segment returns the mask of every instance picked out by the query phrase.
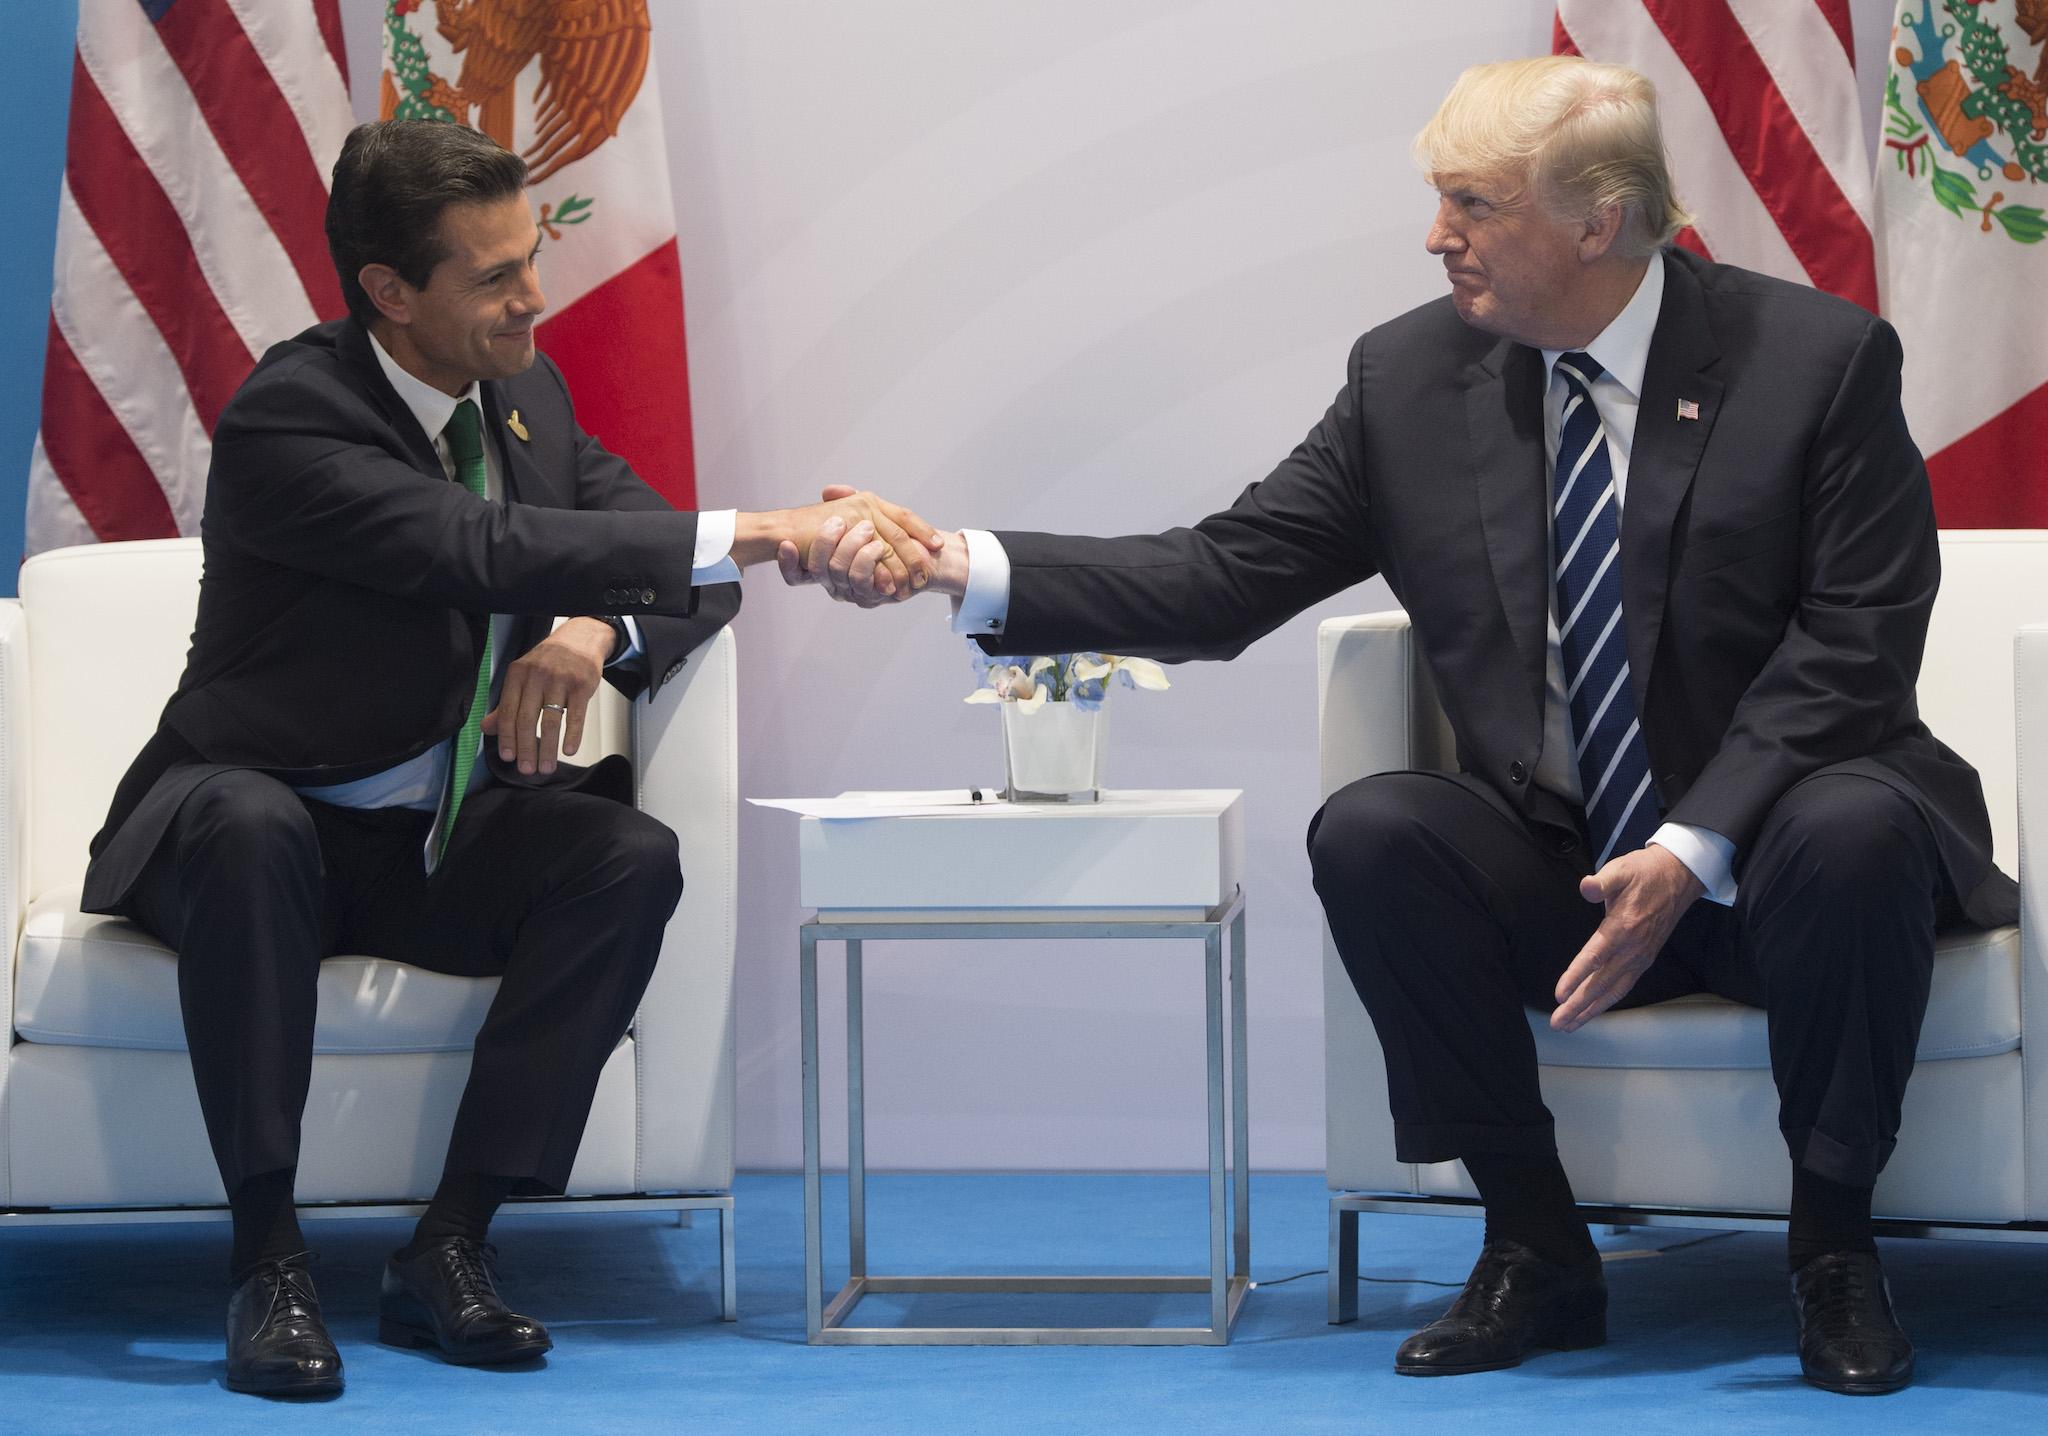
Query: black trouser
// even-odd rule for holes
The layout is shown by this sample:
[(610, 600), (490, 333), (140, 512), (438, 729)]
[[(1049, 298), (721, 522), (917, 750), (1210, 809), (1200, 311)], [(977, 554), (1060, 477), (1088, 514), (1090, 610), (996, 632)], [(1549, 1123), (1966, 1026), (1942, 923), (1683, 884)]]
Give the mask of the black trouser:
[(336, 953), (366, 954), (455, 975), (502, 977), (479, 1034), (448, 1150), (447, 1169), (518, 1179), (522, 1191), (557, 1193), (566, 1185), (603, 1065), (631, 1023), (682, 888), (675, 835), (661, 823), (621, 804), (590, 794), (493, 786), (469, 794), (444, 859), (432, 877), (424, 872), (423, 845), (432, 815), (406, 810), (353, 810), (307, 801), (273, 778), (244, 770), (211, 778), (188, 797), (131, 895), (131, 913), (178, 952), (181, 1008), (201, 1106), (224, 1185), (231, 1195), (244, 1177), (297, 1165), (300, 1124), (310, 1082), (319, 964)]
[[(1435, 1163), (1472, 1153), (1547, 1154), (1555, 1150), (1553, 1120), (1540, 1095), (1536, 1051), (1523, 1009), (1553, 1010), (1555, 984), (1604, 914), (1576, 893), (1589, 861), (1583, 843), (1562, 845), (1514, 820), (1466, 786), (1475, 780), (1428, 773), (1391, 773), (1360, 780), (1334, 794), (1309, 829), (1313, 874), (1337, 947), (1384, 1046), (1398, 1161)], [(1836, 1183), (1871, 1185), (1891, 1154), (1929, 989), (1935, 928), (1957, 914), (1928, 825), (1911, 802), (1883, 783), (1858, 774), (1823, 771), (1795, 785), (1773, 809), (1744, 864), (1733, 908), (1697, 901), (1621, 1006), (1637, 1006), (1706, 990), (1765, 1010), (1783, 1134), (1794, 1162)]]

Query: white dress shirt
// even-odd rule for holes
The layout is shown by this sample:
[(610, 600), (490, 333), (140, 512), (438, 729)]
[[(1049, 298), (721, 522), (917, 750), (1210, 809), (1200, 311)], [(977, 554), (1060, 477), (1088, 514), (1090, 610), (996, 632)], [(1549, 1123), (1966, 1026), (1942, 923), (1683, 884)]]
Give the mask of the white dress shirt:
[[(1616, 317), (1584, 350), (1605, 370), (1591, 387), (1592, 400), (1608, 436), (1616, 501), (1625, 514), (1625, 490), (1640, 393), (1665, 284), (1662, 259), (1652, 259), (1633, 297)], [(1575, 747), (1555, 610), (1556, 594), (1552, 583), (1547, 629), (1544, 743), (1533, 781), (1576, 807), (1581, 803), (1582, 786), (1573, 755)], [(987, 531), (965, 530), (970, 569), (966, 592), (953, 608), (953, 629), (969, 635), (997, 635), (1005, 630), (1010, 586), (1010, 562), (999, 540)], [(1702, 884), (1709, 899), (1724, 905), (1732, 903), (1737, 889), (1731, 872), (1735, 845), (1723, 835), (1701, 827), (1666, 822), (1649, 839), (1674, 854)], [(1547, 472), (1554, 470), (1566, 387), (1553, 371), (1561, 350), (1543, 350), (1546, 381), (1544, 412)]]
[[(425, 752), (385, 770), (351, 782), (297, 787), (303, 796), (336, 806), (359, 808), (397, 807), (438, 812), (447, 788), (456, 738), (452, 737)], [(460, 396), (450, 396), (403, 369), (372, 334), (373, 351), (386, 378), (428, 436), (449, 480), (456, 480), (456, 468), (444, 432), (458, 405), (468, 399), (483, 413), (479, 384), (474, 383)], [(692, 585), (737, 581), (739, 574), (730, 557), (736, 522), (736, 510), (700, 513), (693, 556)], [(516, 615), (498, 614), (492, 616), (494, 661), (500, 665), (505, 661)], [(487, 501), (503, 502), (503, 485), (491, 444), (484, 443)], [(621, 617), (627, 632), (627, 646), (610, 664), (628, 661), (642, 653), (641, 635), (633, 615)], [(468, 792), (488, 782), (488, 766), (480, 762), (472, 769)]]

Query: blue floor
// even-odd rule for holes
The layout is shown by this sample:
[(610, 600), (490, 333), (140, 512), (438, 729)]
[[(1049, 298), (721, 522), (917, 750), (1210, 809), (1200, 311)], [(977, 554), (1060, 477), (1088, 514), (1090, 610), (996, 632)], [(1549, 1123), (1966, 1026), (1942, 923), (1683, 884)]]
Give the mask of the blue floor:
[[(498, 1229), (507, 1295), (552, 1327), (557, 1350), (532, 1368), (477, 1372), (374, 1343), (375, 1287), (383, 1256), (408, 1230), (395, 1220), (309, 1223), (323, 1300), (347, 1367), (348, 1391), (335, 1402), (279, 1405), (229, 1393), (221, 1385), (224, 1226), (174, 1225), (0, 1230), (0, 1433), (294, 1432), (799, 1433), (1489, 1432), (1767, 1432), (2035, 1430), (2048, 1415), (2048, 1247), (1946, 1242), (1888, 1242), (1885, 1259), (1903, 1318), (1920, 1345), (1920, 1381), (1883, 1400), (1830, 1397), (1797, 1380), (1779, 1236), (1666, 1231), (1600, 1239), (1609, 1259), (1613, 1339), (1604, 1349), (1538, 1358), (1516, 1371), (1423, 1382), (1392, 1375), (1394, 1347), (1449, 1299), (1475, 1251), (1477, 1224), (1448, 1218), (1364, 1217), (1360, 1322), (1328, 1327), (1321, 1275), (1254, 1290), (1228, 1348), (809, 1348), (803, 1343), (801, 1184), (789, 1176), (756, 1176), (738, 1184), (741, 1321), (718, 1322), (715, 1218), (703, 1213), (689, 1230), (640, 1214), (503, 1218)], [(881, 1176), (871, 1182), (871, 1265), (876, 1272), (1195, 1271), (1206, 1261), (1205, 1184), (1195, 1177)], [(1203, 1302), (1181, 1298), (903, 1298), (863, 1305), (861, 1318), (911, 1324), (1079, 1321), (1179, 1325), (1203, 1320)], [(1267, 1282), (1323, 1266), (1326, 1257), (1326, 1194), (1317, 1176), (1273, 1176), (1254, 1181), (1254, 1277)]]

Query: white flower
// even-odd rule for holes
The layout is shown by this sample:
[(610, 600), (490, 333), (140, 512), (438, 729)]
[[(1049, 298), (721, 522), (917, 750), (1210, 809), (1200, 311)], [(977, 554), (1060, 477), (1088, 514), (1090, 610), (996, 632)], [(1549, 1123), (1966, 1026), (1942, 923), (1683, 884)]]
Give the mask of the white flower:
[(1046, 701), (1047, 685), (1035, 682), (1031, 674), (1040, 671), (1038, 664), (1050, 662), (1042, 659), (1034, 662), (1031, 672), (1015, 664), (999, 664), (991, 666), (987, 672), (987, 685), (967, 696), (965, 702), (979, 704), (1014, 701), (1027, 710), (1034, 710)]
[(1034, 712), (1048, 701), (1069, 702), (1090, 710), (1099, 707), (1111, 680), (1120, 678), (1124, 686), (1158, 691), (1171, 686), (1161, 665), (1148, 659), (1093, 653), (1031, 657), (1022, 663), (990, 660), (977, 651), (974, 659), (986, 682), (964, 700), (976, 704), (1015, 702), (1021, 712)]
[(1162, 665), (1152, 660), (1133, 657), (1113, 658), (1111, 662), (1130, 685), (1143, 689), (1161, 692), (1171, 687)]

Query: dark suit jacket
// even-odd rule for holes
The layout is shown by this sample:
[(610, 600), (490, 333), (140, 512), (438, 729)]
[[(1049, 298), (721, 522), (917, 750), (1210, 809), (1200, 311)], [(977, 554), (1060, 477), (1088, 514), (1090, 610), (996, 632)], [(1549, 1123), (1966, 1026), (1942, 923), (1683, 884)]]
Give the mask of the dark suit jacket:
[[(447, 479), (430, 439), (384, 377), (364, 328), (350, 318), (320, 325), (268, 350), (217, 424), (202, 527), (205, 569), (187, 667), (153, 737), (121, 781), (86, 877), (85, 909), (116, 912), (187, 793), (222, 768), (259, 769), (300, 785), (355, 780), (414, 757), (455, 734), (467, 711), (491, 613), (522, 614), (508, 658), (540, 641), (557, 615), (633, 614), (642, 634), (643, 658), (606, 673), (629, 697), (674, 678), (687, 654), (737, 611), (739, 585), (691, 587), (696, 515), (678, 512), (576, 423), (562, 375), (544, 355), (524, 375), (482, 384), (483, 428), (503, 482), (504, 503), (487, 503)], [(526, 786), (593, 784), (628, 797), (624, 773), (564, 765), (552, 777), (521, 777), (484, 747), (496, 779)], [(507, 421), (516, 410), (529, 437), (517, 439)]]
[[(1803, 776), (1846, 762), (1901, 791), (1925, 813), (1967, 916), (1983, 924), (2014, 920), (2017, 889), (1991, 866), (1989, 821), (1976, 773), (1920, 722), (1913, 693), (1940, 568), (1929, 485), (1900, 408), (1900, 345), (1891, 326), (1843, 300), (1672, 250), (1640, 404), (1622, 520), (1624, 615), (1632, 682), (1664, 816), (1717, 831), (1735, 842), (1737, 875), (1770, 807)], [(1111, 540), (1000, 533), (1014, 569), (1006, 633), (982, 643), (992, 652), (1116, 651), (1170, 660), (1229, 657), (1297, 612), (1378, 572), (1407, 610), (1458, 742), (1459, 762), (1504, 808), (1535, 824), (1569, 830), (1577, 815), (1531, 782), (1541, 747), (1549, 573), (1541, 353), (1463, 324), (1446, 296), (1370, 331), (1353, 346), (1346, 384), (1320, 424), (1266, 480), (1194, 528)], [(1678, 418), (1681, 399), (1698, 404), (1698, 419)]]

